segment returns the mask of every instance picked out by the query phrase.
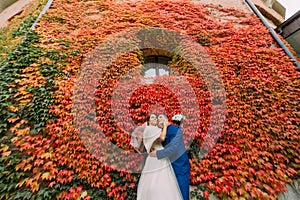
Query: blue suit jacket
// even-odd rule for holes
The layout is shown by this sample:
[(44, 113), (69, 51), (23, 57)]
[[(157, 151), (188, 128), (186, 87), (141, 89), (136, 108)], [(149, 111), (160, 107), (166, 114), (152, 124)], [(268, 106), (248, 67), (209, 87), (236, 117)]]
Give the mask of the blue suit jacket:
[(160, 159), (165, 158), (169, 158), (172, 164), (173, 169), (175, 173), (176, 177), (181, 176), (190, 176), (190, 168), (189, 159), (185, 147), (182, 133), (182, 129), (179, 127), (174, 125), (170, 125), (167, 129), (167, 132), (165, 140), (163, 143), (164, 149), (160, 150), (157, 151), (157, 158)]

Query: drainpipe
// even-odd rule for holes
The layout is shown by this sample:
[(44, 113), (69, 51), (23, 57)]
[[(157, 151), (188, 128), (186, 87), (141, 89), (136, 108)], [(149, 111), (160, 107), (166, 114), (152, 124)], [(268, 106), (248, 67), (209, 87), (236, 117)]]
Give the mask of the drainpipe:
[(300, 69), (300, 64), (296, 59), (292, 53), (291, 53), (287, 47), (283, 42), (278, 36), (276, 32), (274, 30), (268, 23), (265, 19), (263, 15), (261, 13), (252, 2), (251, 0), (245, 0), (247, 3), (258, 17), (259, 17), (262, 22), (266, 27), (269, 31), (272, 36), (279, 45), (284, 51), (291, 59), (296, 65), (299, 71)]
[(35, 21), (32, 25), (30, 29), (33, 30), (34, 30), (36, 25), (38, 21), (42, 16), (42, 15), (46, 13), (46, 12), (50, 7), (52, 4), (53, 0), (48, 0), (47, 4), (45, 6), (42, 11), (41, 11), (39, 15)]

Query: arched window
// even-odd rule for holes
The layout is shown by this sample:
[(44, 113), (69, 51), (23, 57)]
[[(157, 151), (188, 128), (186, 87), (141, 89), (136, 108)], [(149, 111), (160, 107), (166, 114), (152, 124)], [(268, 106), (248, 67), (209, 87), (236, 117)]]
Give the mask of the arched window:
[(171, 62), (171, 58), (170, 57), (162, 56), (148, 56), (144, 58), (144, 62), (145, 70), (143, 71), (143, 75), (145, 78), (149, 78), (157, 76), (166, 75), (170, 75), (170, 69), (167, 65), (170, 60)]

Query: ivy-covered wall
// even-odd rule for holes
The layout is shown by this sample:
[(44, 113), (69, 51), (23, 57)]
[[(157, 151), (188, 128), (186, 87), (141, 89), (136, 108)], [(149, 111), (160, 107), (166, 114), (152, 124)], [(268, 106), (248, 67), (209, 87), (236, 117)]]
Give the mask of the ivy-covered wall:
[[(0, 84), (0, 129), (1, 133), (0, 184), (0, 199), (135, 199), (139, 174), (118, 171), (102, 162), (85, 148), (74, 123), (73, 100), (74, 85), (80, 69), (87, 55), (109, 37), (120, 32), (138, 28), (158, 27), (183, 33), (206, 50), (217, 67), (226, 91), (226, 119), (219, 140), (212, 150), (202, 160), (197, 154), (207, 131), (211, 118), (211, 95), (203, 79), (191, 64), (173, 54), (169, 67), (176, 70), (187, 79), (195, 92), (200, 110), (195, 110), (199, 115), (200, 123), (194, 132), (190, 131), (185, 135), (193, 134), (194, 139), (190, 150), (195, 156), (190, 159), (191, 167), (191, 184), (205, 191), (203, 196), (208, 197), (208, 193), (213, 193), (222, 199), (276, 199), (278, 193), (285, 190), (285, 184), (299, 178), (300, 161), (299, 102), (299, 71), (280, 48), (274, 47), (274, 42), (268, 31), (254, 15), (250, 15), (242, 11), (210, 4), (192, 3), (188, 1), (148, 0), (135, 2), (100, 0), (88, 1), (56, 0), (39, 22), (36, 31), (28, 30), (36, 15), (29, 16), (11, 35), (12, 39), (20, 41), (12, 51), (6, 52), (1, 63)], [(115, 85), (126, 72), (140, 67), (143, 60), (142, 51), (133, 51), (117, 59), (105, 73), (103, 79), (99, 80), (96, 92), (96, 108), (100, 126), (106, 138), (129, 153), (135, 151), (129, 146), (130, 138), (129, 134), (119, 129), (112, 116), (111, 99)], [(171, 92), (156, 83), (147, 87), (142, 87), (133, 94), (130, 103), (130, 116), (138, 123), (142, 123), (152, 105), (159, 104), (165, 108), (169, 116), (181, 109), (177, 101)], [(197, 191), (193, 193), (201, 199), (201, 195)]]

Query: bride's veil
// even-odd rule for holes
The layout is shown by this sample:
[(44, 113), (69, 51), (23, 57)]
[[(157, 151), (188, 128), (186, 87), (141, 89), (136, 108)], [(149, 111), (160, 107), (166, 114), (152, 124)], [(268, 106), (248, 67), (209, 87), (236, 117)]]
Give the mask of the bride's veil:
[(147, 125), (147, 123), (145, 123), (141, 126), (138, 126), (138, 127), (134, 129), (134, 131), (132, 132), (130, 144), (138, 153), (142, 154), (146, 152), (146, 151), (143, 141), (143, 133)]

